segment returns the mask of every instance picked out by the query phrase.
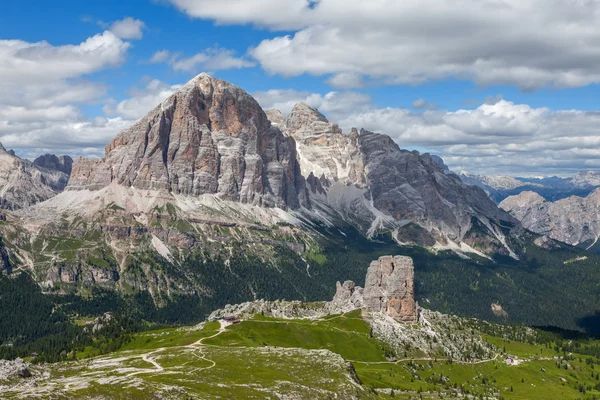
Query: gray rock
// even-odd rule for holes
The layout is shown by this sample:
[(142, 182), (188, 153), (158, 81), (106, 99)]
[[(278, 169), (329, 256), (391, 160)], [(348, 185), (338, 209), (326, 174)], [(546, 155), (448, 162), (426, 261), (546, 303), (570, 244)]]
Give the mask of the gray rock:
[(510, 213), (521, 222), (524, 227), (534, 232), (548, 236), (553, 239), (573, 245), (582, 245), (590, 248), (597, 242), (600, 235), (600, 188), (584, 198), (575, 196), (553, 202), (547, 201), (537, 193), (527, 191), (507, 198), (500, 203), (500, 207)]
[(251, 96), (238, 87), (201, 73), (130, 128), (120, 133), (106, 148), (105, 156), (102, 161), (76, 160), (69, 189), (95, 189), (106, 185), (111, 182), (142, 189), (166, 190), (178, 194), (193, 196), (213, 193), (223, 199), (258, 205), (297, 208), (307, 195), (297, 164), (295, 141), (291, 138), (285, 137), (277, 127), (271, 125), (265, 113)]
[(63, 172), (67, 175), (71, 175), (73, 160), (69, 155), (65, 155), (58, 157), (52, 154), (46, 154), (41, 156), (40, 156), (34, 160), (33, 164), (42, 168)]
[(14, 155), (14, 153), (8, 152), (2, 147), (0, 150), (0, 208), (14, 210), (26, 207), (48, 199), (55, 196), (59, 192), (63, 190), (67, 184), (70, 175), (58, 170), (44, 168)]
[(372, 262), (367, 272), (364, 291), (364, 306), (368, 309), (374, 312), (382, 312), (399, 321), (410, 323), (417, 323), (417, 312), (416, 303), (414, 297), (414, 266), (411, 258), (403, 256), (384, 256)]

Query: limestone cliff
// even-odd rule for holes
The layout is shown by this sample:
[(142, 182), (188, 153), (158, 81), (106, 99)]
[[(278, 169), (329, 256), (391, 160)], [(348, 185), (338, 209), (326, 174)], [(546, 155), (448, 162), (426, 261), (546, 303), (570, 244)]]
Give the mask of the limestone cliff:
[(114, 182), (124, 186), (142, 189), (164, 190), (177, 194), (192, 196), (211, 194), (223, 199), (258, 205), (297, 208), (306, 196), (303, 179), (296, 161), (296, 147), (293, 139), (283, 135), (279, 129), (270, 123), (265, 113), (251, 96), (238, 87), (205, 74), (200, 74), (131, 127), (122, 132), (106, 147), (105, 156), (101, 162), (78, 159), (73, 167), (73, 178), (68, 189), (97, 189)]
[(353, 128), (349, 134), (343, 134), (340, 128), (317, 110), (304, 103), (298, 103), (287, 118), (282, 118), (281, 113), (271, 110), (267, 113), (286, 134), (294, 138), (297, 146), (298, 161), (303, 175), (307, 177), (312, 194), (311, 203), (322, 202), (371, 237), (382, 231), (393, 231), (397, 241), (415, 243), (427, 246), (448, 246), (452, 243), (475, 244), (489, 252), (501, 252), (515, 256), (506, 239), (507, 233), (514, 228), (519, 229), (518, 221), (497, 207), (483, 190), (463, 183), (457, 175), (451, 173), (439, 157), (401, 149), (389, 136)]
[(586, 248), (591, 248), (597, 243), (600, 236), (600, 188), (586, 197), (571, 196), (571, 197), (553, 202), (547, 201), (537, 193), (531, 192), (523, 192), (516, 196), (509, 197), (500, 203), (500, 207), (510, 213), (516, 218), (520, 220), (524, 227), (534, 232), (546, 235), (553, 239), (573, 245), (580, 245)]
[(411, 258), (403, 256), (384, 256), (372, 262), (367, 272), (364, 289), (356, 286), (353, 281), (346, 281), (343, 285), (337, 282), (336, 295), (331, 303), (345, 311), (346, 306), (353, 308), (363, 308), (371, 312), (383, 313), (401, 322), (410, 323), (416, 323), (418, 319), (417, 308), (414, 292), (414, 266)]
[(14, 210), (26, 207), (46, 200), (53, 197), (59, 192), (63, 190), (67, 184), (69, 178), (69, 174), (57, 169), (48, 168), (21, 158), (17, 156), (11, 151), (6, 151), (2, 145), (0, 145), (0, 208)]

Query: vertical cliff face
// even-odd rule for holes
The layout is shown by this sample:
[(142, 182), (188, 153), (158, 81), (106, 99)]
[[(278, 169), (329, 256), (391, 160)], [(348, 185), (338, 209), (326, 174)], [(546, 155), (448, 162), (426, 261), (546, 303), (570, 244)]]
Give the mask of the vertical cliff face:
[(270, 110), (269, 117), (275, 119), (285, 133), (295, 139), (298, 151), (298, 160), (303, 175), (308, 177), (311, 173), (317, 177), (345, 184), (355, 184), (361, 186), (365, 185), (364, 168), (359, 150), (358, 133), (355, 129), (350, 135), (344, 135), (338, 125), (330, 122), (317, 110), (304, 103), (300, 103), (295, 106), (287, 119), (281, 119), (280, 115)]
[[(317, 110), (303, 103), (298, 103), (287, 118), (275, 111), (269, 111), (268, 115), (290, 136), (296, 140), (298, 151), (298, 159), (303, 175), (307, 177), (313, 194), (322, 193), (330, 206), (343, 214), (345, 219), (360, 227), (367, 234), (374, 235), (379, 229), (397, 231), (397, 240), (430, 246), (450, 240), (457, 242), (481, 242), (481, 231), (487, 242), (490, 236), (496, 250), (505, 247), (503, 230), (519, 225), (516, 220), (496, 206), (482, 190), (465, 184), (456, 175), (451, 173), (439, 157), (401, 149), (389, 136), (353, 128), (349, 135), (343, 134), (338, 126), (330, 122)], [(510, 249), (504, 249), (504, 253), (511, 253)]]
[(106, 148), (106, 153), (103, 161), (77, 160), (73, 168), (73, 179), (69, 187), (73, 189), (91, 188), (96, 189), (112, 182), (141, 189), (166, 190), (176, 194), (191, 196), (214, 194), (224, 199), (259, 205), (297, 208), (306, 196), (296, 159), (296, 147), (293, 138), (284, 136), (278, 128), (271, 125), (265, 113), (254, 99), (240, 88), (202, 73), (188, 83), (130, 128), (120, 133)]
[(534, 232), (546, 235), (556, 240), (590, 249), (595, 248), (600, 237), (600, 189), (597, 189), (586, 197), (573, 196), (553, 202), (547, 201), (537, 193), (528, 191), (522, 192), (518, 195), (509, 197), (502, 201), (499, 206), (521, 221), (524, 227)]
[(364, 305), (370, 310), (374, 312), (383, 312), (396, 320), (408, 323), (417, 323), (417, 314), (416, 305), (414, 297), (414, 266), (411, 258), (402, 256), (384, 256), (372, 262), (367, 272), (364, 291)]
[(335, 296), (331, 303), (334, 309), (347, 310), (362, 308), (370, 312), (383, 313), (401, 322), (410, 323), (416, 323), (418, 319), (417, 306), (415, 301), (414, 286), (414, 267), (412, 258), (404, 256), (384, 256), (371, 262), (367, 272), (364, 289), (355, 285), (353, 281), (347, 281), (343, 284), (337, 283)]

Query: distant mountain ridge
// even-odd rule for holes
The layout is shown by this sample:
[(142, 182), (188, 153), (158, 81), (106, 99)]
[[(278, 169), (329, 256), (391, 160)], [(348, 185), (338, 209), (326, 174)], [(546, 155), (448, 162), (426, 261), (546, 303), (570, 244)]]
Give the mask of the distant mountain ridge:
[(553, 202), (548, 201), (538, 194), (533, 192), (523, 192), (516, 196), (509, 197), (500, 203), (500, 207), (512, 214), (515, 218), (519, 219), (525, 228), (537, 233), (547, 235), (556, 240), (588, 249), (594, 248), (600, 237), (600, 188), (596, 190), (586, 197), (573, 196)]
[(474, 185), (481, 188), (498, 204), (508, 197), (513, 196), (525, 191), (529, 191), (537, 193), (549, 201), (554, 201), (574, 196), (586, 196), (591, 193), (600, 186), (600, 173), (593, 171), (584, 171), (580, 172), (573, 177), (562, 178), (558, 177), (530, 178), (524, 177), (498, 176), (477, 175), (469, 173), (465, 171), (461, 171), (459, 175), (464, 182), (470, 185)]
[[(72, 159), (68, 156), (57, 157), (53, 155), (42, 156), (32, 163), (15, 155), (13, 151), (7, 151), (0, 143), (0, 208), (15, 210), (35, 204), (53, 197), (64, 189), (68, 183)], [(50, 162), (56, 159), (56, 163)]]

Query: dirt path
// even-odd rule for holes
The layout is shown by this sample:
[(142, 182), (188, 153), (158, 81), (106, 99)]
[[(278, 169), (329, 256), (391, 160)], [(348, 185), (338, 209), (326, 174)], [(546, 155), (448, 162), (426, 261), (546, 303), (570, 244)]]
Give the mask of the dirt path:
[[(205, 354), (202, 350), (204, 340), (210, 339), (215, 337), (225, 332), (227, 326), (232, 325), (220, 319), (220, 327), (217, 333), (211, 336), (205, 337), (190, 345), (185, 346), (192, 349), (192, 353), (196, 358), (212, 363), (212, 365), (205, 367), (200, 367), (193, 370), (189, 373), (193, 373), (201, 371), (210, 369), (216, 366), (216, 362), (210, 359), (206, 358)], [(197, 350), (201, 354), (199, 355), (196, 354)]]
[[(349, 362), (371, 365), (374, 364), (397, 364), (402, 362), (415, 361), (442, 361), (445, 359), (440, 357), (436, 358), (430, 357), (423, 358), (407, 358), (399, 359), (395, 361), (387, 361), (371, 362), (352, 360), (345, 360)], [(452, 362), (457, 364), (472, 365), (480, 364), (489, 362), (494, 361), (498, 358), (499, 354), (498, 353), (495, 357), (488, 359), (477, 361), (464, 361), (452, 360)]]

